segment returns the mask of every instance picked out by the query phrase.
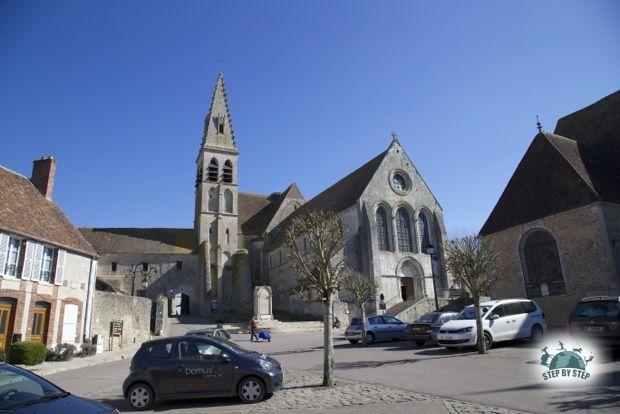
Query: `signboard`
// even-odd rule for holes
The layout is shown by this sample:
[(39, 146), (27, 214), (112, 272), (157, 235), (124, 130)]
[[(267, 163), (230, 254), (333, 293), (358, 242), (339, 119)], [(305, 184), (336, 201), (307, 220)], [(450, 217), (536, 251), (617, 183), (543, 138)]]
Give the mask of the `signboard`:
[(111, 323), (111, 336), (113, 337), (117, 337), (122, 336), (123, 332), (123, 321), (121, 320), (113, 320)]

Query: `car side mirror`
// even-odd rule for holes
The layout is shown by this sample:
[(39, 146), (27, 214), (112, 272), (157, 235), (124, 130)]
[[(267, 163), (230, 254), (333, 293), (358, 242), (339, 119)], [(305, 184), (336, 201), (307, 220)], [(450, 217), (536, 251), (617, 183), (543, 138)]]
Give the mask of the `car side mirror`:
[(497, 314), (492, 314), (489, 319), (492, 320), (496, 320), (500, 318), (501, 317)]
[(227, 362), (231, 362), (232, 360), (232, 358), (230, 354), (226, 353), (222, 353), (221, 356), (222, 361)]

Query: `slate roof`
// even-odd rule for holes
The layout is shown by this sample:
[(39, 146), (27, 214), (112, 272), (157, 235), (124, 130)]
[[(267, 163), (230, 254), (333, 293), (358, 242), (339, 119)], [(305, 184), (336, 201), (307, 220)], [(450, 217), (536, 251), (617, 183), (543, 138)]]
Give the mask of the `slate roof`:
[(481, 235), (487, 235), (554, 214), (600, 201), (620, 203), (620, 90), (587, 107), (560, 119), (557, 124), (555, 133), (541, 133), (537, 134), (507, 185), (499, 200), (480, 232)]
[(145, 254), (191, 254), (197, 251), (197, 240), (193, 229), (173, 228), (80, 228), (80, 231), (83, 235), (92, 245), (97, 252), (102, 253)]
[(269, 196), (256, 194), (239, 192), (238, 197), (238, 224), (242, 233), (245, 235), (261, 235), (264, 221), (267, 220), (265, 210), (272, 202)]
[(338, 214), (355, 205), (359, 199), (389, 150), (386, 150), (369, 161), (322, 192), (304, 204), (290, 215), (279, 225), (270, 232), (271, 244), (271, 249), (279, 247), (283, 241), (285, 230), (288, 225), (294, 218), (306, 213), (314, 211), (321, 211), (330, 212)]
[[(269, 203), (261, 210), (253, 216), (243, 220), (243, 224), (241, 226), (242, 233), (245, 235), (261, 235), (265, 232), (286, 199), (294, 199), (303, 200), (303, 197), (296, 184), (292, 183), (286, 190), (276, 197), (268, 198)], [(241, 204), (239, 208), (241, 209)]]
[(54, 202), (45, 198), (34, 186), (28, 178), (0, 166), (0, 229), (46, 243), (90, 256), (95, 256), (96, 252), (88, 242)]

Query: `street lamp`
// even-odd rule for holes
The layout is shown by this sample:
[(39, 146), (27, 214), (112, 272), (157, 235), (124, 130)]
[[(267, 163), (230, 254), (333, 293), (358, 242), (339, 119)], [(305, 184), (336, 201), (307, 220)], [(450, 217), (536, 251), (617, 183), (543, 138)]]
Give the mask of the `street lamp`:
[(437, 260), (437, 257), (435, 253), (435, 247), (429, 243), (427, 246), (427, 252), (430, 256), (431, 260), (431, 268), (433, 284), (434, 299), (435, 303), (436, 311), (439, 311), (439, 306), (436, 287), (436, 280), (433, 261)]
[(140, 270), (143, 279), (142, 284), (143, 289), (147, 288), (149, 283), (148, 278), (151, 272), (157, 273), (157, 269), (150, 267), (148, 263), (144, 262), (140, 262), (132, 266), (131, 274), (133, 273), (132, 283), (132, 287), (131, 291), (133, 296), (137, 295), (135, 290), (136, 281), (136, 273), (139, 266), (142, 266), (142, 270)]

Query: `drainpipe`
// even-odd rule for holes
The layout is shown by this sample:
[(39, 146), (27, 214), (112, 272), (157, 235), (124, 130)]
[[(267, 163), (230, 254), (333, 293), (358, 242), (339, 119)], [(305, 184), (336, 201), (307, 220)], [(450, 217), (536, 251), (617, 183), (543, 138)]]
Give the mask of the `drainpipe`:
[(96, 277), (97, 267), (98, 262), (92, 257), (90, 264), (89, 276), (87, 294), (86, 302), (85, 307), (85, 314), (83, 334), (84, 339), (90, 339), (91, 333), (92, 312), (93, 304), (93, 300)]

